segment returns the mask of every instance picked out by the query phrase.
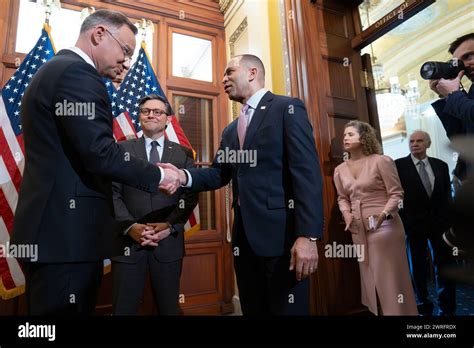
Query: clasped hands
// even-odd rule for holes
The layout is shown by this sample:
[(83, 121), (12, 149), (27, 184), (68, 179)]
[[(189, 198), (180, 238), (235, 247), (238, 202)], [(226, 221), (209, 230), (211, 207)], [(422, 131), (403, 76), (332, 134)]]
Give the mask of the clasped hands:
[(179, 187), (186, 184), (187, 180), (186, 175), (183, 170), (177, 168), (173, 165), (169, 163), (158, 163), (157, 165), (162, 168), (164, 174), (164, 178), (160, 184), (159, 189), (169, 195), (174, 194)]
[(142, 246), (149, 246), (156, 247), (160, 241), (168, 237), (171, 232), (168, 223), (164, 222), (157, 223), (149, 223), (145, 224), (137, 223), (132, 226), (128, 232), (129, 236), (138, 243)]

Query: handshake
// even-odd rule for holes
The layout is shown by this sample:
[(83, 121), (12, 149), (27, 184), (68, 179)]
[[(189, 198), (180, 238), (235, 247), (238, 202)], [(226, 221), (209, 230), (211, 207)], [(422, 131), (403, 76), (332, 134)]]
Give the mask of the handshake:
[(177, 168), (173, 165), (169, 163), (158, 163), (157, 165), (162, 168), (164, 173), (164, 177), (162, 181), (159, 186), (159, 189), (169, 195), (174, 194), (179, 187), (187, 183), (187, 176), (183, 170)]

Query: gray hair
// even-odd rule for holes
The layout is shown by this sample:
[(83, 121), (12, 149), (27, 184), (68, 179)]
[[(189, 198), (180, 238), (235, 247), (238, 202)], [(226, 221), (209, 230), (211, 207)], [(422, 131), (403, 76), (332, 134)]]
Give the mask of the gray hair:
[(107, 25), (109, 28), (118, 30), (125, 25), (137, 36), (138, 30), (136, 27), (125, 15), (120, 12), (111, 10), (104, 10), (98, 10), (93, 13), (86, 18), (82, 24), (80, 30), (81, 34), (99, 25)]
[(418, 132), (424, 134), (425, 139), (430, 145), (431, 143), (431, 139), (429, 133), (425, 131), (421, 130), (416, 130), (411, 133), (410, 137), (410, 139), (413, 134)]

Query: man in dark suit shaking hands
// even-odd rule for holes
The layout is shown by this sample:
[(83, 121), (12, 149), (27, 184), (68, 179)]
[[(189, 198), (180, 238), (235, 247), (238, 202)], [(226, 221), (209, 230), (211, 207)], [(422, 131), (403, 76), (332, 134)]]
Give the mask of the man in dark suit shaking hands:
[(15, 216), (12, 243), (18, 245), (29, 244), (38, 245), (38, 260), (23, 258), (26, 277), (26, 290), (28, 315), (62, 315), (89, 314), (94, 310), (96, 297), (103, 271), (102, 260), (108, 256), (113, 234), (111, 230), (113, 224), (112, 179), (152, 193), (177, 180), (175, 173), (166, 169), (159, 168), (145, 160), (126, 155), (123, 149), (114, 141), (112, 129), (112, 116), (109, 98), (102, 77), (114, 78), (128, 66), (135, 47), (136, 28), (122, 13), (106, 10), (98, 10), (83, 21), (76, 46), (59, 52), (35, 74), (22, 100), (21, 114), (25, 146), (26, 163)]
[[(322, 182), (312, 127), (309, 121), (304, 104), (298, 99), (276, 95), (264, 89), (265, 81), (264, 65), (258, 57), (246, 54), (232, 58), (227, 65), (223, 80), (224, 88), (230, 99), (243, 104), (239, 117), (223, 130), (220, 147), (210, 168), (179, 170), (181, 183), (195, 191), (215, 190), (232, 181), (234, 214), (233, 239), (234, 261), (243, 315), (309, 315), (309, 275), (316, 270), (318, 258), (316, 239), (321, 238), (323, 226)], [(163, 164), (163, 168), (171, 168), (170, 164)]]
[[(162, 193), (148, 193), (124, 184), (113, 183), (115, 217), (126, 228), (123, 237), (127, 246), (123, 251), (123, 255), (112, 258), (113, 298), (113, 314), (118, 315), (137, 315), (141, 298), (143, 294), (147, 271), (149, 272), (158, 315), (179, 315), (179, 289), (182, 261), (184, 254), (184, 225), (197, 203), (199, 195), (180, 188), (174, 195), (169, 196)], [(139, 119), (144, 137), (125, 141), (120, 143), (126, 152), (153, 163), (168, 162), (179, 168), (194, 168), (193, 153), (181, 145), (165, 139), (164, 132), (170, 120), (171, 107), (163, 97), (152, 93), (139, 101)], [(148, 236), (150, 240), (146, 241), (144, 236)]]
[(395, 161), (404, 193), (403, 207), (400, 211), (406, 234), (408, 256), (412, 278), (417, 299), (419, 313), (423, 315), (432, 315), (434, 306), (428, 297), (427, 282), (427, 263), (428, 245), (433, 259), (438, 300), (441, 315), (453, 315), (455, 311), (455, 284), (443, 278), (442, 269), (453, 257), (450, 247), (444, 242), (442, 237), (443, 233), (451, 227), (450, 217), (451, 187), (448, 165), (442, 160), (427, 156), (427, 150), (431, 144), (430, 135), (425, 131), (416, 131), (410, 136), (409, 145), (411, 154)]

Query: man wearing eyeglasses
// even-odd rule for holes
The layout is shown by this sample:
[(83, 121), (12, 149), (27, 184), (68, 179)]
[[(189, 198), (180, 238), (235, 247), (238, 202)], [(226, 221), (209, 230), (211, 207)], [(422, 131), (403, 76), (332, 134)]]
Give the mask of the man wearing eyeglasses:
[(70, 315), (89, 314), (94, 310), (96, 298), (102, 275), (102, 260), (110, 256), (111, 246), (123, 236), (114, 236), (112, 229), (115, 223), (113, 219), (112, 180), (152, 193), (177, 181), (176, 175), (167, 169), (157, 168), (154, 163), (128, 155), (113, 139), (111, 105), (102, 77), (114, 78), (130, 65), (130, 60), (135, 48), (136, 27), (120, 12), (99, 9), (83, 22), (75, 47), (61, 51), (41, 67), (32, 79), (22, 100), (21, 117), (25, 148), (25, 168), (17, 206), (11, 243), (18, 246), (37, 246), (37, 258), (33, 259), (33, 255), (22, 258), (26, 279), (27, 310), (29, 315)]
[[(179, 290), (182, 261), (184, 254), (184, 225), (198, 202), (198, 194), (185, 189), (180, 189), (172, 195), (144, 192), (128, 185), (113, 182), (113, 199), (116, 218), (120, 223), (125, 246), (122, 255), (112, 258), (113, 304), (113, 315), (137, 315), (145, 284), (146, 277), (149, 272), (157, 313), (161, 315), (179, 315)], [(124, 141), (119, 143), (127, 153), (151, 162), (171, 163), (179, 168), (193, 168), (194, 164), (192, 152), (184, 147), (165, 138), (164, 133), (167, 125), (171, 120), (170, 112), (171, 108), (165, 98), (155, 94), (149, 94), (139, 101), (139, 119), (143, 134), (141, 138)]]

